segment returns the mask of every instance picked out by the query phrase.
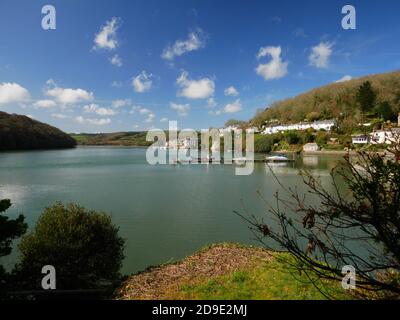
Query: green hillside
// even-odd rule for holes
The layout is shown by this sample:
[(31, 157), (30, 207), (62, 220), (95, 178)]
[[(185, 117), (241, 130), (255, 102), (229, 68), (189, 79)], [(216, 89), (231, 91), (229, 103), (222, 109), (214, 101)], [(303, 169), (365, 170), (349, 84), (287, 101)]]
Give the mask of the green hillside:
[[(334, 83), (315, 89), (295, 97), (273, 103), (269, 108), (259, 111), (251, 121), (253, 125), (261, 126), (267, 121), (272, 121), (277, 120), (284, 123), (304, 121), (306, 119), (310, 121), (327, 119), (332, 118), (340, 118), (349, 124), (361, 121), (362, 117), (377, 118), (384, 118), (384, 120), (395, 120), (400, 109), (400, 71), (395, 72), (373, 75), (355, 79), (346, 82)], [(367, 112), (362, 113), (362, 107), (358, 98), (359, 88), (368, 81), (369, 81), (376, 96), (373, 107)]]
[(116, 133), (109, 133), (89, 134), (85, 133), (79, 134), (70, 134), (76, 140), (79, 145), (100, 145), (123, 146), (149, 146), (154, 142), (146, 142), (146, 132), (118, 132)]
[(26, 116), (14, 114), (10, 114), (0, 111), (0, 150), (17, 150), (40, 149), (65, 148), (71, 148), (76, 145), (76, 141), (71, 137), (69, 135), (54, 127), (32, 119)]

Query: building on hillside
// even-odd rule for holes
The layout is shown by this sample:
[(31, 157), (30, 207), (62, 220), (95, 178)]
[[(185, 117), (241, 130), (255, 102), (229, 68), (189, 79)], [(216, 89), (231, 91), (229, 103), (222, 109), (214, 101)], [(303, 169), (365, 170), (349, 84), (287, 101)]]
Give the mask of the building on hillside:
[(221, 148), (220, 147), (220, 141), (213, 141), (211, 148), (211, 151), (214, 152), (219, 152)]
[(198, 147), (198, 139), (196, 138), (192, 138), (187, 137), (183, 138), (177, 139), (172, 139), (166, 142), (166, 143), (165, 147), (171, 149), (197, 149)]
[(249, 130), (253, 130), (255, 134), (256, 133), (259, 133), (259, 131), (258, 127), (252, 126), (254, 127), (250, 127), (246, 129)]
[(185, 138), (180, 140), (180, 148), (185, 149), (197, 149), (198, 147), (198, 139), (196, 138), (197, 139), (187, 137)]
[(234, 131), (240, 129), (239, 127), (235, 126), (227, 126), (229, 127), (224, 127), (226, 128), (219, 129), (220, 135), (220, 137), (223, 137), (225, 133), (229, 133)]
[(333, 120), (328, 120), (309, 122), (302, 122), (294, 124), (279, 125), (269, 126), (265, 127), (261, 134), (263, 134), (267, 135), (268, 134), (272, 134), (286, 131), (291, 130), (308, 130), (306, 129), (322, 130), (331, 131), (334, 126), (336, 126), (336, 120), (332, 119)]
[(320, 149), (317, 143), (308, 143), (303, 146), (303, 151), (306, 152), (312, 152), (319, 151)]
[(368, 135), (362, 134), (355, 134), (357, 135), (352, 135), (352, 143), (355, 144), (368, 144), (370, 140), (370, 137)]
[(391, 144), (395, 142), (396, 140), (400, 139), (400, 128), (390, 128), (392, 129), (378, 130), (373, 132), (368, 135), (363, 134), (353, 135), (352, 138), (352, 143), (355, 144)]
[(389, 129), (383, 130), (378, 130), (371, 133), (370, 136), (370, 140), (371, 144), (391, 144), (395, 142), (395, 140), (400, 138), (400, 128), (393, 128)]

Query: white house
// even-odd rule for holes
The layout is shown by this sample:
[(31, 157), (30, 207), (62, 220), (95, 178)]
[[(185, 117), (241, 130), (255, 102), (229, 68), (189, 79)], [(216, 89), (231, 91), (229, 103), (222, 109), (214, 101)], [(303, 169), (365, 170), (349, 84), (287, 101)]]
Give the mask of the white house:
[(255, 132), (253, 133), (258, 133), (259, 131), (258, 127), (252, 126), (254, 127), (250, 127), (246, 129), (248, 130), (252, 130)]
[(224, 133), (229, 133), (239, 129), (237, 126), (229, 126), (221, 129), (219, 129), (220, 135), (220, 137), (223, 137), (224, 135)]
[(190, 149), (188, 148), (194, 149), (198, 148), (198, 139), (192, 139), (188, 137), (181, 139), (172, 139), (166, 142), (166, 147), (170, 149), (181, 149), (179, 148), (186, 149)]
[(368, 144), (369, 142), (369, 138), (371, 138), (367, 135), (359, 134), (357, 135), (352, 135), (352, 143), (355, 144)]
[(184, 149), (190, 149), (188, 148), (194, 149), (198, 148), (198, 139), (192, 139), (187, 137), (185, 138), (180, 140), (180, 147)]
[(320, 149), (317, 143), (308, 143), (303, 146), (303, 151), (306, 152), (312, 152), (319, 151)]
[(273, 134), (275, 133), (282, 132), (290, 130), (306, 130), (311, 128), (315, 130), (320, 130), (322, 129), (327, 131), (331, 131), (334, 126), (336, 126), (336, 120), (332, 119), (333, 120), (328, 120), (309, 122), (302, 122), (294, 124), (281, 125), (267, 126), (262, 133), (263, 134)]
[(211, 148), (212, 153), (213, 152), (216, 152), (220, 151), (220, 141), (213, 141)]
[(379, 130), (375, 131), (371, 133), (368, 135), (363, 134), (353, 135), (352, 138), (352, 143), (355, 144), (369, 144), (367, 143), (376, 144), (390, 144), (394, 142), (395, 142), (396, 137), (398, 140), (400, 137), (400, 128), (391, 128), (393, 129)]
[(395, 142), (396, 137), (398, 140), (400, 137), (400, 128), (393, 128), (389, 130), (378, 130), (370, 134), (370, 140), (371, 144), (390, 144), (394, 142)]

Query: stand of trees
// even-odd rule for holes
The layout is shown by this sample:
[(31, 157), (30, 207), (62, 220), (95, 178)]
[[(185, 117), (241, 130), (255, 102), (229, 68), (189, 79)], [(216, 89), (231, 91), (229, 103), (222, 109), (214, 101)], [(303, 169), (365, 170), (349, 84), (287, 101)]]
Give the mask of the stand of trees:
[(76, 146), (76, 141), (69, 135), (56, 128), (32, 119), (26, 116), (13, 114), (8, 114), (4, 112), (0, 112), (0, 150), (17, 150), (40, 149), (67, 148), (71, 148)]
[(352, 120), (353, 124), (358, 123), (367, 117), (380, 117), (386, 120), (396, 120), (398, 112), (400, 112), (400, 71), (388, 73), (369, 76), (340, 83), (335, 83), (322, 87), (314, 89), (298, 96), (273, 103), (270, 107), (258, 111), (251, 121), (251, 124), (260, 127), (267, 121), (279, 121), (283, 123), (298, 122), (306, 120), (311, 121), (335, 118), (343, 118)]

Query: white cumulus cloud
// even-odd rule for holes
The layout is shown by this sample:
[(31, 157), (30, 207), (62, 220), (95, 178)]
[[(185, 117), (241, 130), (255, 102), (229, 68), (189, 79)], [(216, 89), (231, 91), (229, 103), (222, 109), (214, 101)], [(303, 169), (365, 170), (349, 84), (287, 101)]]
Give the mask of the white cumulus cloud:
[(56, 102), (52, 100), (46, 99), (44, 100), (39, 100), (37, 101), (32, 105), (36, 108), (53, 108), (57, 106)]
[(131, 104), (131, 100), (129, 99), (119, 99), (112, 101), (112, 107), (116, 108), (120, 108), (125, 106), (129, 106)]
[(180, 56), (188, 52), (194, 51), (199, 49), (205, 46), (205, 41), (203, 33), (199, 28), (196, 32), (190, 32), (187, 39), (183, 40), (178, 40), (172, 45), (166, 47), (163, 51), (161, 57), (167, 60), (173, 60), (176, 56)]
[(155, 118), (155, 114), (151, 112), (151, 113), (148, 114), (145, 120), (145, 123), (149, 123), (153, 122), (154, 118)]
[(256, 69), (256, 73), (261, 76), (266, 80), (278, 79), (284, 77), (288, 72), (288, 62), (284, 62), (281, 57), (282, 50), (280, 46), (275, 47), (271, 46), (266, 47), (261, 47), (257, 56), (257, 59), (260, 59), (264, 57), (268, 56), (272, 59), (267, 63), (260, 63)]
[(69, 88), (65, 88), (57, 87), (50, 79), (47, 83), (55, 86), (51, 88), (47, 88), (45, 92), (46, 96), (52, 97), (58, 102), (63, 105), (74, 104), (83, 101), (88, 101), (93, 100), (94, 96), (93, 93), (79, 88), (75, 89)]
[(226, 113), (234, 113), (238, 112), (242, 110), (242, 105), (239, 98), (235, 102), (228, 104), (224, 107), (223, 112)]
[(4, 105), (14, 103), (22, 103), (26, 102), (30, 100), (30, 95), (29, 91), (20, 85), (16, 83), (9, 83), (3, 82), (5, 83), (0, 83), (0, 105)]
[(338, 80), (334, 82), (339, 83), (349, 81), (353, 79), (353, 77), (349, 75), (346, 75), (344, 76)]
[(106, 125), (111, 123), (111, 119), (107, 118), (95, 119), (97, 118), (85, 118), (81, 116), (79, 116), (75, 118), (76, 121), (81, 124), (87, 124), (99, 126)]
[(111, 116), (116, 114), (116, 112), (112, 109), (108, 108), (100, 107), (96, 104), (95, 104), (84, 105), (83, 110), (87, 113), (96, 113), (97, 115), (104, 116)]
[(95, 49), (100, 49), (98, 48), (112, 50), (116, 48), (117, 48), (118, 44), (117, 37), (117, 31), (120, 25), (120, 19), (114, 16), (111, 20), (106, 22), (106, 23), (95, 36), (94, 43), (95, 43), (94, 48)]
[(217, 106), (217, 103), (213, 97), (212, 97), (208, 99), (207, 102), (207, 107), (209, 108), (213, 108)]
[(177, 95), (190, 99), (205, 99), (210, 97), (214, 94), (215, 88), (214, 81), (208, 78), (203, 78), (198, 80), (194, 80), (188, 79), (188, 73), (184, 70), (181, 75), (176, 82), (181, 88)]
[(318, 44), (318, 45), (311, 48), (311, 52), (309, 56), (309, 61), (310, 65), (319, 68), (327, 68), (329, 65), (329, 60), (332, 53), (332, 50), (333, 44), (332, 44), (328, 42), (322, 42)]
[(118, 66), (116, 67), (121, 67), (123, 65), (121, 57), (117, 54), (113, 55), (110, 59), (110, 63), (113, 65)]
[(239, 94), (239, 93), (235, 87), (233, 86), (229, 86), (231, 87), (226, 88), (224, 91), (225, 96), (238, 96)]
[(133, 106), (130, 112), (129, 113), (131, 114), (138, 113), (142, 115), (146, 115), (147, 114), (152, 113), (152, 110), (149, 109), (141, 106)]
[(150, 90), (152, 86), (152, 74), (147, 74), (146, 71), (142, 71), (138, 76), (134, 77), (132, 81), (132, 85), (135, 91), (139, 93), (142, 93)]
[(122, 87), (122, 82), (120, 81), (112, 81), (111, 85), (112, 87), (116, 87), (117, 88)]
[(190, 105), (186, 104), (179, 104), (171, 102), (170, 105), (171, 109), (175, 110), (177, 112), (179, 116), (187, 116), (190, 110)]

